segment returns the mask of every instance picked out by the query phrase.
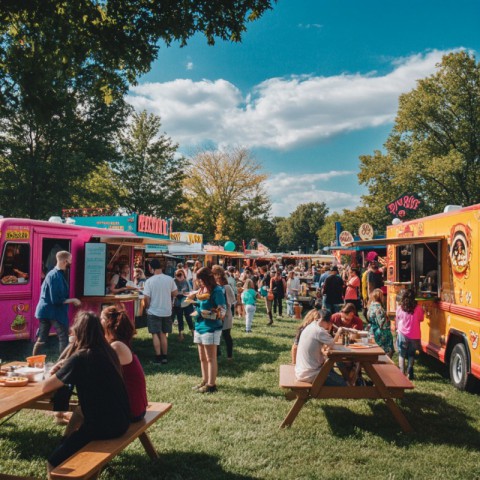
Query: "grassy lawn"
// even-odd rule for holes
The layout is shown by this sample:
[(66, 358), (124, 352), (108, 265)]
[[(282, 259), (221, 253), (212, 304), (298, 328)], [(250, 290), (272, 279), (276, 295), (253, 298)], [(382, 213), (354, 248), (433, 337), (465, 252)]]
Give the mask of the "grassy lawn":
[[(169, 365), (158, 366), (151, 363), (153, 346), (146, 330), (141, 328), (133, 346), (142, 361), (147, 379), (149, 398), (153, 401), (173, 402), (173, 409), (150, 430), (150, 435), (160, 454), (158, 462), (149, 460), (138, 441), (133, 444), (110, 464), (100, 479), (230, 479), (333, 479), (356, 478), (381, 479), (480, 479), (480, 396), (457, 391), (449, 383), (443, 366), (422, 355), (416, 363), (416, 388), (401, 401), (401, 406), (416, 432), (408, 435), (402, 433), (383, 401), (353, 400), (312, 401), (306, 404), (291, 428), (280, 430), (279, 426), (291, 406), (278, 386), (278, 365), (290, 362), (290, 349), (298, 321), (283, 318), (268, 328), (263, 308), (258, 308), (251, 334), (244, 334), (244, 322), (236, 319), (232, 333), (234, 340), (234, 362), (226, 361), (224, 345), (219, 363), (218, 394), (202, 395), (190, 390), (198, 382), (200, 371), (196, 348), (188, 334), (184, 343), (178, 342), (176, 332), (170, 336)], [(45, 478), (45, 459), (57, 444), (62, 434), (62, 428), (55, 425), (51, 416), (43, 412), (23, 410), (0, 427), (0, 473)], [(0, 343), (0, 356), (4, 361), (23, 358), (32, 350), (29, 342)], [(50, 346), (50, 359), (55, 360), (55, 347)]]

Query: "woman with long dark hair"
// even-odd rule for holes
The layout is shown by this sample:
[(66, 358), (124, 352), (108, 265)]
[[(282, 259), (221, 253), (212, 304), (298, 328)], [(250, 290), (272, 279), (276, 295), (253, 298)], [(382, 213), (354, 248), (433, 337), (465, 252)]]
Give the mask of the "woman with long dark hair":
[(421, 335), (420, 324), (424, 319), (424, 312), (422, 307), (418, 305), (415, 299), (415, 291), (412, 289), (406, 289), (402, 295), (396, 311), (397, 342), (399, 357), (399, 369), (405, 374), (405, 358), (408, 358), (407, 375), (410, 380), (414, 380), (414, 363), (416, 350), (421, 349)]
[(198, 303), (196, 310), (196, 318), (194, 336), (194, 341), (198, 346), (202, 377), (202, 382), (194, 388), (201, 393), (213, 393), (217, 391), (216, 383), (216, 379), (218, 371), (217, 356), (217, 347), (220, 343), (221, 335), (223, 324), (222, 320), (225, 316), (226, 310), (226, 300), (223, 290), (216, 282), (211, 269), (207, 267), (203, 267), (197, 271), (197, 281), (200, 289), (196, 292)]
[(130, 407), (130, 418), (132, 422), (140, 421), (145, 415), (148, 404), (147, 398), (145, 377), (143, 369), (137, 356), (131, 351), (131, 344), (135, 330), (125, 310), (120, 309), (116, 306), (110, 306), (103, 309), (101, 313), (101, 323), (103, 327), (106, 340), (117, 354), (122, 370), (123, 377), (126, 387), (128, 395)]
[(84, 420), (79, 429), (75, 431), (62, 442), (48, 459), (47, 467), (49, 472), (92, 440), (101, 439), (109, 439), (119, 437), (127, 430), (130, 423), (130, 413), (128, 396), (122, 376), (121, 367), (116, 353), (105, 339), (100, 319), (92, 312), (78, 312), (72, 330), (74, 341), (71, 347), (70, 355), (50, 378), (45, 381), (42, 387), (43, 392), (48, 393), (58, 389), (67, 384), (75, 385)]

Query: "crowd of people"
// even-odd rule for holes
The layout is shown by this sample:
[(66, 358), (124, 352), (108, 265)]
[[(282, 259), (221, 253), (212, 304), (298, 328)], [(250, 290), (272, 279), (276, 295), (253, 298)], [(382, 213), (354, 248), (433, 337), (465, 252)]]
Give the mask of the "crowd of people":
[[(41, 331), (34, 350), (36, 354), (45, 342), (45, 334), (53, 325), (59, 333), (61, 356), (43, 387), (45, 392), (57, 391), (53, 400), (58, 422), (68, 423), (64, 440), (48, 460), (48, 469), (54, 468), (92, 439), (112, 438), (121, 435), (131, 422), (139, 421), (145, 414), (147, 404), (146, 383), (142, 367), (131, 346), (135, 325), (123, 309), (115, 306), (104, 308), (99, 317), (91, 312), (80, 311), (76, 317), (67, 343), (67, 310), (70, 303), (78, 305), (78, 299), (70, 299), (62, 279), (62, 272), (72, 260), (69, 252), (58, 252), (56, 267), (43, 283), (37, 314), (41, 324)], [(193, 389), (200, 393), (217, 392), (218, 358), (221, 340), (225, 343), (227, 360), (233, 360), (234, 343), (231, 333), (235, 316), (243, 319), (245, 334), (251, 333), (254, 327), (254, 316), (258, 302), (264, 302), (269, 327), (283, 317), (283, 306), (286, 301), (288, 318), (293, 316), (292, 304), (302, 289), (300, 274), (306, 275), (297, 267), (272, 264), (256, 268), (246, 267), (241, 271), (232, 266), (225, 269), (219, 265), (206, 267), (197, 262), (191, 270), (188, 265), (179, 264), (173, 278), (163, 273), (162, 263), (156, 257), (148, 263), (151, 276), (147, 279), (142, 269), (135, 269), (134, 287), (143, 291), (148, 331), (152, 337), (155, 364), (168, 364), (168, 341), (176, 319), (179, 341), (184, 341), (186, 324), (198, 351), (201, 379)], [(344, 332), (370, 331), (378, 345), (391, 357), (395, 350), (390, 321), (385, 311), (382, 273), (377, 263), (371, 262), (362, 276), (357, 268), (340, 268), (336, 265), (314, 268), (308, 273), (317, 287), (317, 297), (314, 307), (306, 314), (293, 339), (292, 358), (298, 380), (311, 382), (319, 372), (331, 347)], [(416, 304), (414, 291), (407, 289), (399, 299), (396, 315), (399, 368), (413, 380), (415, 351), (420, 347), (420, 323), (423, 319), (423, 309)], [(358, 365), (344, 363), (338, 365), (340, 373), (331, 371), (325, 384), (338, 386), (363, 384)], [(111, 289), (132, 288), (128, 281), (129, 269), (123, 267), (111, 283)], [(76, 388), (80, 406), (71, 417), (66, 412), (72, 388)]]

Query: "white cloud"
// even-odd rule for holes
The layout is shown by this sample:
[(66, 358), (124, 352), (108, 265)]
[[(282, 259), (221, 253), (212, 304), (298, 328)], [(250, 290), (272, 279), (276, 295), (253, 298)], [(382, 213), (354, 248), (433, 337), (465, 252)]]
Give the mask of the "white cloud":
[(186, 69), (190, 71), (191, 69), (192, 71), (194, 66), (193, 62), (189, 61), (188, 63), (187, 61), (186, 68)]
[(266, 190), (270, 197), (272, 202), (272, 215), (285, 217), (295, 210), (298, 205), (313, 202), (326, 202), (330, 212), (346, 209), (354, 209), (360, 202), (360, 196), (321, 188), (320, 182), (325, 182), (337, 177), (355, 175), (357, 172), (349, 171), (330, 171), (323, 173), (302, 174), (296, 175), (282, 172), (269, 177), (266, 183)]
[(396, 112), (399, 95), (415, 87), (416, 80), (432, 74), (445, 51), (436, 50), (392, 61), (392, 72), (380, 76), (373, 72), (366, 74), (344, 74), (327, 77), (308, 75), (266, 79), (244, 95), (234, 84), (225, 80), (204, 80), (196, 82), (185, 79), (162, 83), (145, 83), (132, 88), (129, 100), (136, 109), (146, 109), (161, 116), (164, 130), (184, 148), (210, 141), (220, 145), (240, 145), (250, 148), (260, 147), (283, 150), (314, 143), (345, 132), (383, 125), (393, 122)]

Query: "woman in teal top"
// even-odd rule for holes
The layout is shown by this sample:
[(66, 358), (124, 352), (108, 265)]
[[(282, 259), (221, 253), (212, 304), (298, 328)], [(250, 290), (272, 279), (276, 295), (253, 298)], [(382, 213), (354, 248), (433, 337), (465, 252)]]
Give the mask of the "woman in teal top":
[[(226, 300), (223, 290), (216, 282), (211, 269), (206, 266), (197, 271), (196, 279), (200, 288), (196, 293), (198, 302), (194, 336), (194, 341), (198, 346), (199, 355), (201, 366), (202, 382), (193, 388), (202, 393), (212, 393), (217, 391), (216, 380), (218, 370), (217, 357), (217, 347), (220, 343), (221, 336), (223, 325), (222, 321), (226, 312)], [(208, 318), (205, 312), (213, 312), (209, 316), (214, 318)]]

